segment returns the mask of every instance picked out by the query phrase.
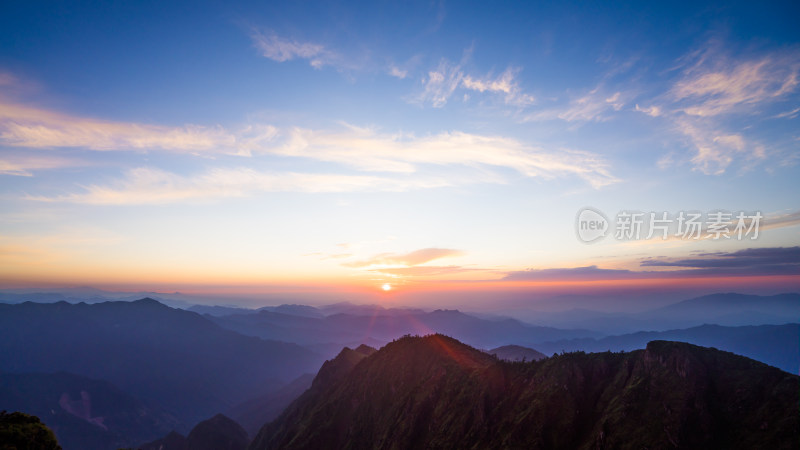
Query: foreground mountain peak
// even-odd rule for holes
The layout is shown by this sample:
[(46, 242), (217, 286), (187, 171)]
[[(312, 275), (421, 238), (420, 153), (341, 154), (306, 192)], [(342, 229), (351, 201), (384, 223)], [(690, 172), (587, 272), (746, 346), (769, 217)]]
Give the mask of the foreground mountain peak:
[(442, 335), (422, 337), (404, 337), (361, 359), (342, 376), (315, 381), (315, 387), (301, 396), (277, 420), (263, 427), (250, 448), (255, 449), (290, 448), (599, 448), (794, 448), (800, 437), (800, 417), (797, 412), (799, 378), (775, 368), (729, 353), (683, 343), (652, 341), (646, 349), (627, 353), (568, 353), (526, 364), (506, 362)]

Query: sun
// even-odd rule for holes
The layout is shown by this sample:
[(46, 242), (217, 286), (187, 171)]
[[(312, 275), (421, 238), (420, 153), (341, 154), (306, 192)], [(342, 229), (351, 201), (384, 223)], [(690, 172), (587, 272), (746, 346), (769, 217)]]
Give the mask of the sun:
[(386, 283), (384, 284), (381, 287), (383, 291), (390, 291), (392, 288), (391, 284)]

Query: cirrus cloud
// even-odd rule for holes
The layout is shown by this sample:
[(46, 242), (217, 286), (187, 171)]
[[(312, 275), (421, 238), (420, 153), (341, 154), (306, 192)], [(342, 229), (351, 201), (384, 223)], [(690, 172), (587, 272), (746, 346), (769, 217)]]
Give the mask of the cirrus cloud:
[(442, 258), (459, 256), (464, 255), (462, 251), (454, 249), (440, 248), (425, 248), (403, 254), (391, 253), (384, 253), (376, 255), (370, 259), (350, 262), (343, 264), (344, 266), (354, 268), (366, 268), (374, 266), (392, 266), (409, 267), (418, 266)]
[(211, 201), (224, 198), (243, 197), (265, 192), (284, 192), (329, 193), (375, 191), (397, 192), (416, 189), (425, 189), (447, 186), (447, 181), (432, 178), (398, 179), (370, 176), (287, 172), (265, 172), (247, 168), (216, 168), (194, 176), (184, 176), (155, 168), (139, 167), (128, 171), (123, 179), (109, 185), (91, 185), (84, 187), (82, 192), (56, 196), (27, 196), (28, 200), (44, 202), (61, 202), (100, 205), (129, 205), (164, 204), (187, 201)]

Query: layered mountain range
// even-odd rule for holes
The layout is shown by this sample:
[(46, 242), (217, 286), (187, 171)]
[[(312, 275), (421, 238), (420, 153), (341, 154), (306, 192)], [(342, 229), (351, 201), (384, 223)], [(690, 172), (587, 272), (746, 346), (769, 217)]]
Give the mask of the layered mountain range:
[[(602, 352), (583, 356), (591, 364), (602, 355), (613, 365), (623, 350), (627, 359), (653, 341), (680, 341), (733, 352), (795, 374), (800, 366), (800, 323), (787, 319), (800, 303), (798, 294), (764, 297), (723, 294), (684, 301), (663, 309), (663, 317), (697, 317), (693, 321), (713, 322), (713, 312), (744, 315), (751, 310), (755, 322), (766, 313), (786, 319), (785, 323), (739, 326), (702, 325), (682, 329), (641, 331), (614, 335), (598, 329), (542, 327), (514, 319), (448, 310), (428, 311), (342, 303), (320, 307), (284, 305), (253, 310), (228, 307), (193, 307), (188, 310), (169, 307), (152, 298), (130, 301), (69, 302), (0, 304), (0, 410), (20, 411), (37, 416), (53, 430), (64, 450), (100, 450), (139, 446), (172, 433), (173, 440), (185, 443), (196, 425), (222, 413), (243, 428), (249, 439), (255, 437), (264, 424), (272, 422), (299, 396), (318, 391), (382, 351), (400, 335), (446, 334), (469, 346), (470, 360), (485, 361), (495, 368), (517, 363), (538, 367), (579, 351)], [(524, 394), (512, 385), (507, 386), (516, 397)], [(408, 369), (400, 364), (392, 370), (402, 373)]]

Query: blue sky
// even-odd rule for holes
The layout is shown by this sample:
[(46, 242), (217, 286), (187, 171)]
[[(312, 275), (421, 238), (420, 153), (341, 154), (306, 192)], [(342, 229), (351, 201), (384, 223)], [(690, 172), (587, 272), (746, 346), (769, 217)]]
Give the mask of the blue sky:
[[(12, 1), (0, 6), (0, 280), (4, 285), (75, 284), (162, 289), (249, 289), (256, 292), (319, 286), (346, 292), (392, 284), (396, 291), (442, 290), (451, 283), (501, 282), (563, 273), (586, 274), (593, 265), (610, 281), (630, 279), (616, 271), (651, 272), (653, 257), (683, 262), (693, 254), (712, 260), (743, 257), (752, 248), (766, 249), (785, 264), (784, 248), (800, 245), (800, 206), (797, 201), (800, 45), (795, 1), (764, 5), (692, 2), (650, 5), (630, 4), (383, 2), (354, 3), (92, 2), (49, 3)], [(588, 245), (577, 240), (573, 221), (584, 206), (596, 207), (613, 219), (618, 211), (667, 212), (720, 210), (764, 214), (759, 239), (604, 241)], [(788, 271), (753, 271), (753, 281), (742, 288), (798, 288), (798, 259)], [(709, 274), (709, 284), (725, 286), (732, 273)], [(679, 270), (666, 263), (658, 271)]]

